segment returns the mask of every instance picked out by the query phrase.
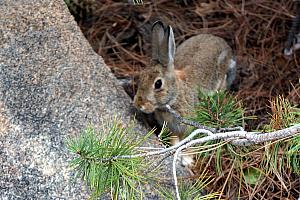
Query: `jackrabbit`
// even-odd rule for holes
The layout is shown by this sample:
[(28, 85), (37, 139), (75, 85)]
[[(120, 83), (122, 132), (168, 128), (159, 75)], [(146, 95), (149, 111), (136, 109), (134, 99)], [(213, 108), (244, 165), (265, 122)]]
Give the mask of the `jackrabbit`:
[[(235, 75), (235, 62), (232, 55), (232, 51), (228, 44), (221, 38), (208, 34), (201, 34), (190, 38), (181, 44), (178, 48), (175, 56), (175, 40), (171, 26), (165, 26), (162, 22), (158, 21), (152, 25), (152, 61), (150, 66), (140, 73), (137, 93), (134, 98), (134, 103), (135, 107), (145, 113), (154, 113), (156, 119), (160, 125), (167, 121), (167, 126), (172, 133), (171, 142), (173, 145), (182, 139), (184, 133), (187, 129), (186, 125), (180, 123), (173, 115), (163, 109), (159, 109), (169, 105), (183, 117), (191, 113), (192, 108), (198, 100), (199, 89), (207, 93), (211, 93), (228, 88), (231, 84)], [(193, 161), (192, 157), (183, 158), (183, 165), (192, 165)]]

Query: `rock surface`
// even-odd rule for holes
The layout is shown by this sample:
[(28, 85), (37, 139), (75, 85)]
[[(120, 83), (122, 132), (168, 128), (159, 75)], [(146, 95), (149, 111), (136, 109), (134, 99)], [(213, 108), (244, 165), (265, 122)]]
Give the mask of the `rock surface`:
[[(65, 146), (64, 142), (66, 137), (75, 136), (90, 123), (100, 125), (102, 120), (117, 114), (123, 119), (124, 123), (129, 122), (131, 116), (129, 109), (131, 102), (101, 58), (93, 51), (65, 6), (63, 0), (24, 0), (14, 1), (0, 1), (0, 150), (0, 199), (85, 199), (89, 196), (81, 183), (72, 183), (72, 174), (68, 166), (70, 155)], [(151, 140), (148, 145), (157, 145), (157, 141)], [(145, 130), (139, 126), (141, 136)], [(165, 175), (170, 175), (170, 171), (166, 171)]]

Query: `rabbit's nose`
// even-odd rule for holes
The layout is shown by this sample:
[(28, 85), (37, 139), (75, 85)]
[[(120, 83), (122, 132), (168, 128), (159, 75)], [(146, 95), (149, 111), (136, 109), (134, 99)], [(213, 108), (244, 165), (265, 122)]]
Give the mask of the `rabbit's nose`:
[(140, 111), (144, 112), (145, 113), (149, 114), (155, 111), (153, 110), (155, 109), (153, 105), (151, 103), (147, 102), (145, 103), (140, 105)]

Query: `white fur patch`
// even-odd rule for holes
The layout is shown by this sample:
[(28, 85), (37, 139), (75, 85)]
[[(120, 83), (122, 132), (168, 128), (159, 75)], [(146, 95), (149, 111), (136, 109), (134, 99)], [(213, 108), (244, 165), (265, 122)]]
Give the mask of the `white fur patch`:
[(298, 43), (297, 42), (294, 46), (294, 50), (296, 50), (300, 49), (300, 44)]
[(140, 110), (144, 112), (146, 108), (145, 107), (143, 104), (140, 109)]
[(232, 59), (230, 59), (229, 68), (230, 69), (234, 69), (236, 66), (236, 61)]
[[(179, 156), (180, 161), (183, 166), (188, 167), (192, 167), (194, 164), (194, 157), (193, 155), (189, 155), (182, 153), (180, 153)], [(172, 144), (175, 145), (180, 142), (179, 138), (177, 136), (176, 138), (172, 138)]]
[(194, 164), (194, 160), (193, 155), (180, 155), (182, 165), (188, 167), (192, 167)]
[(284, 49), (284, 54), (285, 56), (289, 56), (292, 55), (293, 51), (293, 48), (289, 48), (291, 49)]
[(294, 44), (290, 49), (284, 49), (284, 54), (287, 56), (289, 56), (293, 54), (294, 52), (295, 51), (299, 49), (300, 49), (300, 44), (298, 43)]
[(222, 51), (218, 58), (217, 63), (219, 65), (223, 63), (225, 58), (226, 58), (226, 57), (228, 53), (228, 52), (229, 51), (226, 50)]
[(296, 43), (291, 47), (289, 49), (285, 48), (284, 50), (284, 54), (285, 56), (289, 56), (293, 54), (294, 52), (295, 51), (299, 49), (300, 49), (300, 34), (297, 34), (296, 37)]

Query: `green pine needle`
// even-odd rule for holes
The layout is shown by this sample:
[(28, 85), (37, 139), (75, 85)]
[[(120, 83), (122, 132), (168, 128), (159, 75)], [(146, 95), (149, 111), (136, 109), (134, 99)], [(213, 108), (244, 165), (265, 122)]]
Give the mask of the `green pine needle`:
[[(208, 194), (204, 194), (205, 187), (210, 184), (212, 183), (213, 179), (209, 176), (208, 175), (206, 171), (203, 171), (199, 176), (197, 180), (195, 181), (190, 179), (186, 180), (181, 180), (179, 186), (179, 190), (180, 198), (183, 200), (188, 200), (192, 199), (199, 200), (205, 200), (216, 199), (218, 198), (220, 194), (216, 192)], [(173, 188), (162, 188), (158, 185), (158, 190), (163, 199), (169, 200), (173, 200), (174, 198)]]
[(163, 144), (167, 146), (171, 146), (170, 139), (172, 136), (171, 137), (171, 132), (169, 130), (167, 126), (167, 124), (165, 121), (164, 123), (161, 130), (159, 136), (158, 134), (159, 141), (163, 143)]
[(260, 169), (254, 168), (255, 167), (251, 167), (244, 169), (242, 175), (244, 176), (244, 180), (246, 184), (254, 186), (259, 182), (262, 181), (263, 176), (264, 176)]
[[(264, 162), (262, 163), (262, 167), (272, 172), (277, 173), (282, 173), (286, 170), (291, 168), (294, 173), (300, 173), (300, 134), (287, 140), (279, 140), (270, 145), (266, 150)], [(265, 127), (266, 130), (271, 131), (277, 130), (289, 127), (296, 124), (300, 124), (300, 109), (292, 105), (288, 100), (281, 96), (279, 96), (270, 102), (271, 106), (272, 113), (270, 115), (271, 117), (270, 124)]]
[[(191, 119), (203, 125), (216, 128), (222, 128), (235, 127), (239, 126), (243, 127), (245, 119), (252, 119), (255, 117), (245, 117), (244, 114), (245, 112), (241, 102), (237, 100), (238, 99), (225, 91), (219, 91), (213, 94), (206, 94), (200, 91), (199, 94), (199, 103), (197, 103), (195, 107), (194, 114)], [(236, 147), (230, 144), (226, 143), (221, 145), (213, 150), (214, 159), (215, 167), (216, 172), (221, 175), (222, 173), (222, 159), (224, 156), (228, 156), (235, 160), (236, 158), (241, 159), (241, 156), (235, 151)], [(207, 159), (212, 156), (212, 151), (202, 151), (198, 154), (199, 158), (199, 162), (206, 162), (206, 158)], [(212, 145), (221, 141), (207, 142), (205, 145)], [(240, 146), (238, 150), (242, 149)], [(242, 148), (246, 151), (248, 149)]]
[(139, 153), (136, 149), (142, 142), (152, 134), (151, 132), (141, 139), (137, 139), (131, 126), (127, 127), (123, 127), (121, 123), (115, 119), (104, 124), (102, 130), (98, 131), (91, 127), (89, 127), (77, 138), (72, 138), (67, 141), (67, 148), (73, 153), (77, 155), (72, 161), (71, 164), (72, 168), (77, 172), (77, 176), (81, 177), (93, 191), (93, 197), (97, 198), (103, 193), (108, 191), (112, 194), (112, 198), (119, 199), (136, 199), (136, 196), (141, 196), (142, 193), (139, 185), (144, 182), (146, 177), (142, 176), (141, 172), (145, 167), (142, 161), (143, 158), (138, 157), (134, 158), (113, 159), (109, 160), (109, 158), (126, 155), (133, 155)]
[(202, 93), (204, 92), (199, 92), (199, 103), (197, 103), (195, 108), (194, 115), (192, 119), (206, 126), (218, 128), (221, 128), (237, 126), (243, 126), (245, 118), (244, 115), (244, 109), (243, 109), (240, 101), (237, 101), (237, 99), (228, 93), (224, 91), (220, 91), (210, 95)]

